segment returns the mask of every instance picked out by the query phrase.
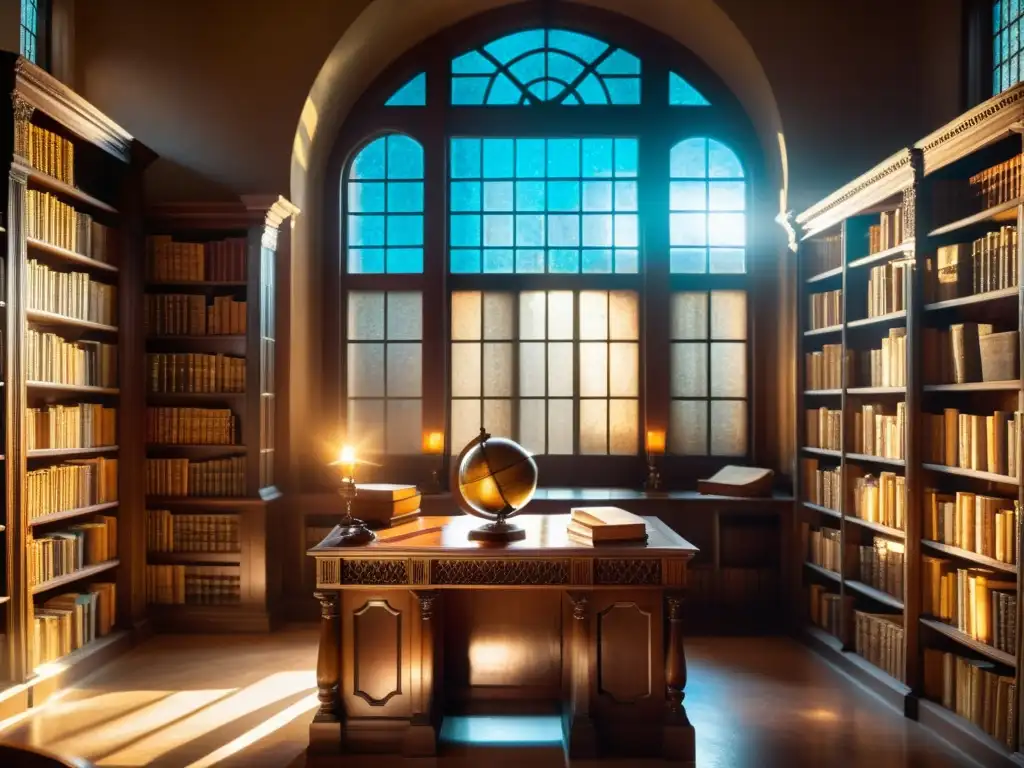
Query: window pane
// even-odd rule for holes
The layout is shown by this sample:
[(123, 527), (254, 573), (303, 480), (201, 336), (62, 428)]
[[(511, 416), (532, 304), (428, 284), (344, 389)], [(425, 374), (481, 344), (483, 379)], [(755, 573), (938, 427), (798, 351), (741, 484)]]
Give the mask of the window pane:
[(711, 338), (716, 339), (722, 339), (745, 340), (747, 333), (747, 310), (746, 293), (742, 291), (711, 291)]
[(483, 368), (484, 372), (483, 393), (484, 397), (507, 397), (512, 395), (512, 344), (506, 343), (488, 343), (484, 344)]
[(584, 455), (591, 454), (608, 454), (608, 400), (601, 399), (599, 400), (580, 400), (580, 453)]
[(385, 314), (385, 297), (383, 292), (357, 292), (353, 291), (348, 294), (348, 313), (347, 334), (348, 340), (383, 340), (385, 336), (384, 326)]
[(464, 447), (479, 434), (479, 430), (481, 426), (481, 404), (479, 400), (451, 400), (451, 452), (453, 456), (461, 452)]
[(488, 292), (484, 296), (483, 304), (484, 312), (484, 339), (496, 339), (509, 340), (513, 339), (513, 294)]
[(426, 77), (425, 73), (419, 73), (402, 86), (385, 102), (385, 106), (425, 106), (426, 102)]
[(483, 420), (482, 424), (492, 435), (507, 436), (515, 434), (512, 422), (512, 409), (510, 400), (489, 399), (484, 401), (483, 408)]
[(481, 293), (477, 291), (461, 291), (453, 292), (451, 297), (452, 307), (452, 318), (451, 323), (453, 340), (476, 340), (481, 338), (481, 324), (482, 313), (481, 304), (482, 300)]
[(484, 184), (484, 210), (489, 211), (510, 211), (514, 210), (513, 182), (488, 182)]
[(635, 292), (619, 291), (614, 291), (609, 293), (610, 321), (610, 328), (609, 337), (614, 340), (639, 340), (639, 307), (638, 297)]
[(699, 343), (673, 343), (671, 354), (671, 396), (676, 397), (704, 397), (708, 396), (707, 375), (707, 344)]
[(484, 156), (483, 161), (483, 177), (488, 178), (513, 178), (515, 174), (513, 169), (514, 141), (510, 139), (488, 138), (483, 141)]
[(639, 405), (636, 399), (614, 399), (609, 402), (610, 439), (609, 452), (614, 455), (637, 455), (639, 451)]
[(383, 213), (385, 209), (385, 184), (378, 182), (352, 182), (348, 184), (349, 195), (348, 202), (350, 211), (358, 213)]
[(580, 309), (579, 339), (608, 339), (608, 293), (603, 291), (581, 291), (579, 295)]
[(703, 401), (678, 400), (672, 402), (670, 408), (669, 441), (669, 452), (678, 455), (708, 455), (708, 429), (707, 420), (708, 416), (707, 403)]
[(547, 294), (548, 302), (548, 329), (547, 338), (552, 339), (573, 339), (573, 328), (574, 294), (570, 291), (552, 291)]
[(422, 372), (421, 363), (421, 347), (419, 343), (388, 343), (387, 348), (387, 385), (386, 394), (389, 398), (398, 397), (421, 397)]
[(573, 442), (573, 400), (548, 400), (548, 454), (572, 454), (574, 449)]
[(679, 292), (672, 295), (670, 337), (674, 340), (702, 340), (708, 337), (708, 323), (707, 292)]
[(349, 397), (380, 397), (385, 394), (384, 381), (384, 345), (375, 343), (354, 343), (348, 345), (348, 391)]
[(422, 295), (418, 292), (389, 292), (387, 298), (387, 332), (389, 340), (418, 340), (422, 338)]
[(591, 397), (598, 397), (603, 398), (608, 396), (608, 345), (603, 342), (598, 343), (590, 342), (581, 344), (579, 349), (580, 359), (580, 396), (584, 398)]
[(356, 446), (359, 452), (372, 455), (384, 452), (385, 401), (381, 399), (371, 400), (350, 399), (348, 402), (347, 439)]
[(420, 453), (422, 448), (422, 411), (421, 400), (417, 399), (407, 400), (388, 400), (386, 408), (387, 417), (386, 438), (386, 450), (389, 455), (414, 455)]
[(639, 386), (638, 382), (639, 360), (638, 344), (634, 343), (620, 343), (610, 343), (609, 369), (611, 374), (610, 381), (610, 395), (614, 397), (637, 397)]
[(451, 362), (452, 378), (452, 397), (479, 397), (481, 393), (481, 352), (480, 345), (475, 343), (457, 343), (452, 345), (452, 358)]
[(547, 295), (541, 291), (527, 291), (520, 294), (519, 300), (520, 312), (520, 339), (527, 340), (536, 340), (546, 338)]
[(547, 393), (546, 381), (547, 353), (545, 344), (536, 342), (520, 343), (520, 355), (519, 366), (520, 370), (519, 385), (520, 395), (524, 397), (544, 397)]
[(724, 456), (742, 456), (747, 452), (746, 432), (746, 403), (742, 401), (711, 401), (711, 420), (712, 424), (711, 451), (713, 455)]
[(547, 452), (547, 443), (546, 436), (547, 432), (546, 401), (539, 399), (522, 399), (519, 405), (520, 416), (519, 431), (520, 442), (529, 452), (542, 454)]
[(548, 344), (548, 397), (572, 397), (574, 392), (573, 344), (565, 342)]
[(746, 345), (742, 343), (714, 343), (711, 348), (711, 397), (730, 397), (741, 398), (746, 396)]
[(672, 248), (670, 251), (670, 271), (673, 273), (706, 273), (707, 250), (703, 248)]

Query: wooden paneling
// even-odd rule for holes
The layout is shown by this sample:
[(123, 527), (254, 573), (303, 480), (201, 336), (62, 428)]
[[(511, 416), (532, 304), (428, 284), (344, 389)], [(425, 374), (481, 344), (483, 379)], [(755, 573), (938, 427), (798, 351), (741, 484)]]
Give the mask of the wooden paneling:
[(609, 697), (615, 702), (621, 704), (632, 704), (643, 698), (650, 697), (652, 692), (652, 651), (654, 630), (652, 626), (652, 615), (634, 602), (617, 602), (602, 610), (596, 617), (597, 629), (598, 671), (597, 686), (598, 694)]
[(408, 717), (412, 715), (411, 659), (412, 623), (419, 618), (415, 600), (408, 590), (374, 592), (343, 592), (341, 603), (341, 654), (342, 670), (340, 694), (343, 709), (348, 717)]

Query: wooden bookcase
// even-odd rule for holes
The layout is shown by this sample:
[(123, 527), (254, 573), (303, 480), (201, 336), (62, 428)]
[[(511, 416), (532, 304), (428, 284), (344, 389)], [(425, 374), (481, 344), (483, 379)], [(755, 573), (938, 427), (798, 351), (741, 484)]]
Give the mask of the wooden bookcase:
[[(5, 281), (0, 288), (0, 431), (4, 453), (0, 458), (0, 632), (5, 638), (0, 666), (0, 717), (43, 702), (53, 691), (88, 672), (131, 644), (145, 625), (145, 604), (137, 598), (144, 553), (142, 466), (143, 444), (137, 421), (123, 416), (143, 408), (144, 392), (131, 375), (141, 364), (142, 172), (155, 156), (97, 109), (41, 69), (22, 58), (2, 52), (0, 59), (1, 92), (13, 95), (0, 105), (0, 144), (8, 177), (0, 196), (0, 230)], [(52, 596), (86, 591), (100, 582), (113, 582), (116, 590), (116, 622), (112, 631), (59, 658), (59, 664), (33, 664), (33, 624), (37, 609)], [(56, 512), (29, 518), (29, 472), (94, 457), (117, 458), (118, 486), (103, 503), (61, 504)], [(29, 332), (49, 332), (69, 342), (100, 342), (116, 347), (117, 362), (107, 387), (29, 380)], [(97, 514), (117, 518), (116, 554), (34, 585), (30, 579), (30, 541), (93, 520)], [(84, 403), (116, 408), (118, 417), (115, 444), (96, 448), (54, 448), (29, 450), (27, 409)], [(111, 322), (77, 319), (87, 314), (81, 306), (61, 313), (42, 311), (29, 294), (29, 274), (35, 261), (55, 272), (87, 275), (90, 282), (117, 287)], [(38, 217), (29, 221), (43, 192), (75, 211), (64, 213), (64, 233), (43, 231)], [(38, 128), (58, 137), (47, 150), (53, 154), (60, 140), (59, 167), (42, 162)], [(75, 241), (68, 240), (71, 218), (77, 219)]]
[[(272, 553), (280, 495), (274, 480), (275, 458), (276, 274), (279, 256), (289, 247), (290, 225), (284, 226), (297, 209), (282, 197), (245, 196), (237, 203), (164, 205), (147, 211), (147, 261), (146, 294), (152, 301), (171, 295), (202, 296), (209, 307), (217, 296), (245, 302), (245, 332), (163, 335), (151, 327), (146, 339), (145, 389), (148, 408), (231, 409), (237, 428), (233, 445), (166, 444), (166, 436), (145, 448), (148, 459), (187, 459), (193, 463), (238, 456), (244, 469), (244, 493), (227, 495), (231, 489), (221, 488), (218, 495), (146, 495), (146, 510), (167, 510), (174, 516), (235, 515), (238, 529), (237, 550), (225, 552), (196, 551), (148, 552), (147, 566), (184, 566), (191, 579), (201, 575), (197, 568), (216, 568), (215, 574), (236, 580), (237, 596), (227, 600), (199, 595), (186, 596), (186, 603), (151, 603), (149, 612), (157, 627), (173, 631), (269, 631), (281, 582)], [(154, 384), (153, 354), (179, 355), (188, 353), (244, 358), (245, 383), (242, 391), (188, 391), (189, 385)], [(203, 244), (209, 266), (217, 247), (210, 244), (234, 239), (244, 256), (244, 272), (229, 277), (204, 270), (203, 280), (160, 277), (154, 273), (153, 236), (171, 236), (176, 243)], [(168, 258), (179, 259), (176, 275), (181, 273), (184, 256)], [(155, 388), (180, 390), (156, 392)]]
[[(821, 468), (839, 467), (842, 492), (834, 509), (810, 502), (811, 494), (802, 470), (796, 475), (793, 598), (801, 634), (821, 653), (907, 715), (915, 718), (985, 765), (1024, 765), (1024, 752), (1014, 752), (968, 720), (925, 696), (925, 650), (936, 649), (977, 661), (1014, 680), (1011, 703), (1017, 715), (1007, 727), (1021, 743), (1021, 676), (1018, 666), (1024, 632), (1016, 630), (1016, 653), (1003, 652), (923, 613), (924, 557), (945, 558), (956, 568), (987, 568), (1020, 586), (1020, 568), (963, 549), (925, 539), (925, 491), (972, 492), (1024, 503), (1022, 478), (928, 462), (931, 439), (925, 418), (946, 408), (974, 414), (1024, 410), (1021, 381), (938, 383), (924, 379), (937, 351), (926, 343), (927, 331), (965, 322), (992, 323), (997, 331), (1024, 331), (1024, 302), (1019, 278), (1013, 287), (973, 295), (968, 287), (955, 297), (938, 300), (932, 291), (938, 247), (972, 241), (1007, 224), (1024, 225), (1024, 198), (948, 211), (950, 190), (967, 193), (971, 176), (1023, 153), (1020, 125), (1024, 119), (1024, 86), (1018, 86), (982, 104), (890, 158), (796, 217), (803, 231), (799, 278), (800, 372), (797, 399), (799, 460), (817, 458)], [(857, 655), (848, 613), (835, 636), (810, 623), (807, 589), (821, 583), (858, 609), (901, 616), (906, 680), (898, 680)], [(906, 402), (903, 462), (884, 462), (858, 455), (852, 449), (853, 415), (861, 403)], [(853, 518), (851, 487), (860, 468), (900, 472), (905, 479), (905, 526), (902, 532)], [(847, 351), (876, 348), (889, 327), (906, 328), (906, 387), (860, 387), (847, 379)], [(903, 600), (864, 586), (857, 577), (857, 547), (877, 537), (904, 544)], [(905, 312), (865, 321), (865, 272), (870, 268), (894, 259), (906, 259)], [(801, 524), (839, 530), (841, 565), (838, 574), (809, 564), (801, 540)], [(839, 387), (810, 392), (805, 354), (825, 343), (841, 344), (843, 375)], [(806, 411), (823, 406), (842, 411), (842, 444), (834, 451), (808, 447)], [(901, 207), (907, 241), (898, 247), (873, 255), (865, 249), (865, 226), (877, 223), (880, 212)], [(843, 292), (842, 322), (826, 330), (812, 330), (808, 317), (812, 293), (840, 288)], [(841, 264), (819, 264), (813, 255), (828, 237), (839, 247)], [(1024, 266), (1024, 252), (1020, 239), (1009, 258)], [(1016, 626), (1021, 628), (1024, 606), (1017, 602)], [(1017, 434), (1017, 455), (1024, 442)]]

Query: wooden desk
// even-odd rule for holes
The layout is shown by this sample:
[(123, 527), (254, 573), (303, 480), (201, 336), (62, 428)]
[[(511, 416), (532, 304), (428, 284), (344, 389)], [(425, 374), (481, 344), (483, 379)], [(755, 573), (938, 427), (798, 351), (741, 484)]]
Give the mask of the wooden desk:
[(467, 541), (467, 532), (483, 522), (471, 517), (427, 517), (381, 532), (373, 544), (356, 548), (313, 547), (308, 554), (316, 559), (317, 597), (321, 606), (321, 631), (317, 670), (320, 706), (309, 731), (313, 751), (400, 751), (408, 755), (434, 755), (441, 722), (446, 712), (550, 712), (562, 715), (564, 742), (570, 757), (589, 757), (607, 751), (634, 756), (663, 756), (686, 763), (694, 761), (694, 735), (683, 705), (686, 671), (683, 638), (683, 596), (687, 564), (697, 550), (655, 517), (647, 517), (648, 543), (588, 546), (569, 541), (566, 531), (568, 515), (517, 516), (515, 522), (529, 532), (525, 540), (499, 546)]

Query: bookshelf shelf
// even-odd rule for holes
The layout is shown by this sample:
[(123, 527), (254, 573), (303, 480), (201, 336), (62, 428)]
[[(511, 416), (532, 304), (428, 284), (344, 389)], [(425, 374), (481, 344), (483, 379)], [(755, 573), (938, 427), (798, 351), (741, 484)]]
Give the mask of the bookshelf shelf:
[(36, 238), (26, 237), (26, 243), (29, 249), (44, 252), (60, 259), (93, 269), (109, 272), (116, 273), (120, 270), (116, 265), (107, 263)]
[(117, 501), (72, 509), (56, 512), (28, 520), (28, 525), (33, 527), (40, 526), (56, 522), (86, 515), (93, 514), (118, 507), (119, 503)]
[(991, 569), (1013, 574), (1018, 574), (1018, 569), (1016, 565), (1000, 561), (990, 557), (940, 542), (932, 541), (923, 539), (921, 543), (925, 548), (985, 566)]
[(806, 284), (812, 284), (825, 281), (835, 277), (840, 277), (843, 273), (843, 267), (839, 266), (822, 272), (806, 279)]
[(839, 519), (841, 519), (842, 515), (839, 511), (823, 506), (804, 501), (802, 504), (807, 509)]
[(924, 385), (922, 389), (926, 392), (973, 392), (996, 391), (1019, 391), (1021, 388), (1021, 380), (1009, 380), (1007, 381), (975, 382), (956, 384), (942, 384)]
[(180, 287), (189, 288), (201, 287), (208, 288), (237, 287), (245, 287), (249, 284), (245, 281), (148, 281), (145, 286), (149, 290), (161, 290), (169, 288), (176, 288)]
[(848, 452), (845, 457), (849, 460), (860, 463), (869, 463), (880, 464), (897, 467), (903, 467), (907, 465), (904, 459), (898, 459), (882, 457), (866, 454)]
[(104, 453), (114, 453), (119, 450), (119, 446), (104, 446), (100, 447), (57, 449), (38, 449), (27, 451), (26, 456), (31, 459), (46, 458), (57, 458)]
[(853, 387), (846, 390), (847, 394), (856, 396), (875, 395), (905, 395), (906, 391), (906, 387)]
[(233, 398), (245, 398), (246, 392), (147, 392), (147, 397), (165, 400), (191, 401), (194, 400), (221, 400)]
[(926, 617), (920, 617), (921, 624), (947, 637), (977, 653), (989, 659), (1016, 669), (1017, 663), (1015, 657), (971, 637), (965, 633), (950, 625), (938, 620)]
[(992, 222), (1015, 222), (1017, 218), (1017, 210), (1022, 201), (1020, 197), (992, 207), (972, 215), (959, 219), (930, 231), (927, 237), (934, 238), (940, 237), (981, 224)]
[(869, 266), (873, 266), (878, 265), (902, 256), (913, 251), (914, 247), (913, 241), (908, 241), (894, 247), (890, 248), (850, 261), (847, 265), (847, 269), (854, 269)]
[(31, 587), (32, 594), (37, 594), (80, 581), (114, 569), (120, 565), (120, 559), (115, 559), (89, 566), (35, 585)]
[(901, 600), (883, 591), (856, 580), (844, 580), (844, 585), (866, 597), (870, 598), (891, 608), (901, 611), (904, 609), (904, 602)]
[(118, 327), (79, 319), (34, 309), (27, 309), (26, 314), (28, 321), (41, 325), (54, 326), (66, 326), (114, 334), (119, 332)]
[(147, 341), (158, 341), (162, 342), (173, 341), (204, 342), (232, 342), (245, 341), (247, 337), (243, 335), (215, 334), (208, 334), (206, 335), (153, 335), (147, 336)]
[(116, 388), (109, 388), (85, 385), (54, 383), (55, 382), (32, 381), (28, 381), (25, 386), (30, 389), (42, 390), (60, 392), (101, 395), (116, 395), (120, 394), (120, 389)]
[(906, 535), (904, 531), (871, 521), (866, 520), (852, 515), (847, 515), (843, 518), (850, 523), (898, 539), (905, 539)]
[(147, 561), (151, 564), (206, 564), (239, 565), (241, 558), (241, 552), (175, 552), (171, 553), (161, 552), (147, 552)]
[(238, 452), (246, 449), (246, 445), (234, 444), (178, 444), (156, 443), (148, 443), (146, 447), (152, 450), (163, 450), (181, 452), (186, 452), (190, 451), (200, 453)]
[(1019, 295), (1019, 289), (1014, 287), (994, 291), (984, 292), (927, 304), (922, 308), (926, 311), (933, 312), (961, 308), (977, 304), (982, 304), (990, 302), (1003, 301), (1010, 299), (1016, 300)]
[(36, 186), (42, 187), (60, 196), (69, 198), (74, 202), (105, 213), (118, 214), (118, 209), (78, 188), (62, 181), (29, 165), (23, 158), (16, 156), (11, 166), (16, 170), (27, 175), (30, 182)]
[(832, 580), (838, 583), (841, 579), (840, 574), (810, 562), (805, 561), (804, 564), (807, 568), (821, 576)]
[(981, 471), (943, 465), (927, 463), (923, 463), (922, 467), (927, 470), (944, 474), (953, 475), (970, 478), (977, 480), (1012, 485), (1017, 485), (1017, 479), (1013, 477)]
[(893, 324), (906, 320), (907, 314), (905, 310), (877, 316), (863, 318), (849, 321), (845, 324), (847, 328), (860, 328)]
[(814, 447), (804, 446), (801, 450), (806, 453), (807, 453), (836, 458), (840, 458), (842, 454), (837, 450), (825, 449)]
[(808, 330), (804, 332), (804, 335), (809, 337), (812, 336), (826, 335), (836, 333), (840, 333), (843, 327), (841, 324), (817, 329)]
[(825, 389), (821, 390), (808, 390), (804, 391), (804, 396), (838, 396), (842, 394), (843, 390), (841, 389)]

